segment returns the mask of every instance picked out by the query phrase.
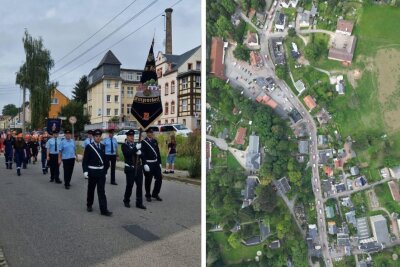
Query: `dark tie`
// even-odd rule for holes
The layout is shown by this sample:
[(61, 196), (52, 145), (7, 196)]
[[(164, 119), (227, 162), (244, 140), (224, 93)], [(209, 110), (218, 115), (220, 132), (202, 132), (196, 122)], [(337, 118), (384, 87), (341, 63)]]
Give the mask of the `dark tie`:
[(55, 140), (55, 152), (57, 152), (57, 139), (53, 139)]
[(97, 147), (99, 151), (100, 149), (100, 144), (98, 142)]
[(112, 137), (111, 139), (110, 137), (111, 147), (111, 154), (114, 154), (114, 150)]

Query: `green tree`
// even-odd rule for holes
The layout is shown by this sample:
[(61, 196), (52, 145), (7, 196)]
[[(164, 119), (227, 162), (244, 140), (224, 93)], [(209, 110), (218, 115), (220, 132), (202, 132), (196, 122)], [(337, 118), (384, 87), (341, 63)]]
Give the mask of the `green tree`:
[(256, 193), (257, 197), (254, 201), (253, 206), (254, 210), (258, 211), (262, 211), (271, 212), (277, 207), (277, 198), (276, 193), (271, 185), (266, 186), (260, 185), (256, 188)]
[(74, 100), (82, 103), (86, 103), (87, 101), (87, 90), (89, 83), (86, 75), (83, 75), (73, 89), (72, 93), (73, 99)]
[(5, 116), (9, 116), (13, 117), (17, 115), (19, 111), (19, 109), (13, 104), (7, 104), (9, 105), (5, 105), (2, 110), (2, 115)]
[(235, 57), (236, 58), (240, 60), (246, 61), (248, 62), (250, 58), (250, 50), (243, 45), (238, 43), (237, 46), (233, 52), (233, 53)]
[(23, 42), (25, 53), (25, 61), (17, 73), (16, 78), (16, 84), (20, 85), (21, 88), (25, 88), (29, 91), (30, 95), (31, 120), (32, 128), (38, 129), (44, 126), (46, 116), (47, 118), (50, 105), (51, 94), (57, 85), (56, 83), (51, 83), (49, 79), (50, 75), (50, 69), (54, 66), (54, 62), (50, 55), (50, 51), (44, 47), (42, 38), (35, 39), (26, 31), (22, 40)]
[(282, 80), (285, 80), (287, 78), (288, 72), (287, 66), (286, 64), (284, 65), (280, 65), (276, 67), (275, 72), (278, 78)]
[(233, 26), (230, 21), (230, 20), (223, 16), (220, 16), (216, 22), (216, 27), (218, 35), (218, 36), (226, 38), (229, 36), (229, 33), (233, 32)]
[(221, 0), (220, 2), (221, 4), (226, 10), (229, 14), (233, 14), (235, 12), (236, 6), (235, 2), (230, 0)]
[(288, 36), (291, 37), (295, 37), (296, 35), (296, 30), (294, 28), (290, 28), (288, 31)]
[(235, 249), (239, 248), (241, 244), (240, 245), (240, 241), (239, 238), (240, 240), (238, 233), (233, 233), (229, 236), (228, 241), (228, 242), (233, 249)]
[[(61, 110), (59, 114), (59, 116), (63, 116), (69, 118), (70, 116), (74, 116), (78, 119), (77, 120), (76, 124), (74, 125), (74, 129), (76, 132), (83, 131), (84, 129), (84, 125), (89, 123), (89, 117), (88, 115), (84, 115), (82, 102), (81, 103), (77, 101), (73, 100), (68, 103), (68, 104), (61, 108)], [(72, 127), (68, 120), (67, 120), (63, 122), (63, 127), (70, 129), (72, 128)]]

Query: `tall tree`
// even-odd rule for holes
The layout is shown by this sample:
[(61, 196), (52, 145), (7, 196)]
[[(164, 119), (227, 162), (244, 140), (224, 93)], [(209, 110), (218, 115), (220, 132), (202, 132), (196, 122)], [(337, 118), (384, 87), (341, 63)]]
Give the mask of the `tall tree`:
[[(84, 115), (82, 103), (74, 100), (71, 100), (66, 106), (62, 107), (59, 116), (63, 116), (68, 118), (71, 116), (75, 116), (77, 119), (77, 123), (73, 126), (76, 128), (74, 128), (76, 132), (81, 131), (84, 129), (84, 125), (89, 123), (89, 117), (88, 115)], [(68, 120), (63, 122), (63, 127), (71, 129), (71, 126)]]
[(49, 79), (50, 77), (50, 69), (54, 66), (54, 62), (50, 55), (50, 51), (44, 47), (42, 38), (40, 37), (36, 39), (30, 35), (26, 29), (23, 39), (22, 39), (26, 56), (26, 60), (20, 68), (16, 76), (16, 84), (20, 85), (21, 88), (26, 88), (30, 93), (31, 123), (33, 128), (37, 129), (43, 127), (45, 124), (45, 118), (47, 117), (50, 106), (51, 93), (57, 85), (56, 83), (51, 83)]
[(74, 100), (82, 103), (86, 103), (87, 101), (87, 90), (89, 83), (86, 75), (83, 75), (80, 79), (78, 83), (76, 83), (72, 93), (73, 99)]
[(17, 115), (19, 110), (18, 109), (14, 104), (7, 104), (9, 105), (5, 105), (2, 110), (2, 115), (7, 116), (9, 116), (13, 117)]

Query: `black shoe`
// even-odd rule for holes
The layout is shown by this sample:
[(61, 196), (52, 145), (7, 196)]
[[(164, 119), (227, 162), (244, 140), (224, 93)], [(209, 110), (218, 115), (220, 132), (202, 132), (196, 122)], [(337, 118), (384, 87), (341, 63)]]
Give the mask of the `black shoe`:
[(65, 184), (65, 189), (69, 190), (70, 188), (70, 186), (66, 185)]
[(162, 201), (162, 199), (158, 196), (151, 196), (154, 198), (158, 201)]
[(92, 212), (93, 210), (91, 206), (87, 206), (87, 210), (88, 212)]
[(57, 185), (58, 184), (61, 184), (63, 182), (60, 180), (56, 180)]
[(21, 173), (19, 168), (17, 171), (17, 175), (20, 176), (21, 176)]
[(163, 173), (165, 174), (169, 174), (170, 172), (165, 170)]
[(105, 212), (101, 212), (101, 215), (111, 217), (112, 216), (112, 212), (108, 211), (103, 211)]
[(137, 208), (146, 210), (147, 208), (142, 204), (136, 204), (136, 206)]
[(152, 200), (151, 197), (146, 197), (146, 201), (149, 202), (153, 201)]
[(115, 182), (111, 182), (112, 185), (119, 185)]
[(172, 170), (168, 173), (174, 174), (174, 170)]
[(125, 202), (124, 200), (124, 205), (125, 207), (130, 208), (131, 207), (129, 202)]
[(54, 182), (54, 179), (50, 179), (49, 183), (50, 182)]

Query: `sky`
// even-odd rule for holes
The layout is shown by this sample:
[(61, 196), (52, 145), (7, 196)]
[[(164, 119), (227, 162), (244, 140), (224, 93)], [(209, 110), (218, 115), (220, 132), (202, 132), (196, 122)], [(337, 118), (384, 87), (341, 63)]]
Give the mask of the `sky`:
[[(19, 86), (15, 84), (16, 73), (25, 61), (25, 53), (23, 48), (22, 39), (25, 29), (35, 38), (42, 37), (45, 48), (50, 50), (55, 65), (51, 71), (51, 80), (59, 83), (58, 89), (71, 99), (72, 89), (82, 75), (88, 75), (92, 68), (96, 67), (106, 52), (110, 49), (122, 63), (121, 68), (143, 69), (153, 35), (155, 39), (154, 53), (164, 52), (165, 26), (163, 13), (165, 9), (175, 4), (178, 0), (117, 0), (113, 1), (97, 0), (22, 0), (14, 1), (0, 0), (0, 114), (4, 105), (11, 104), (21, 107), (22, 99), (22, 94)], [(201, 0), (182, 0), (173, 7), (172, 24), (173, 54), (181, 54), (201, 44)], [(107, 26), (71, 54), (62, 59), (66, 55), (97, 31), (133, 2), (133, 4)], [(131, 21), (97, 46), (93, 46), (127, 21), (134, 17)], [(134, 31), (137, 31), (116, 46), (110, 47)], [(145, 26), (139, 28), (153, 18), (157, 17)], [(80, 55), (88, 50), (86, 54)]]

